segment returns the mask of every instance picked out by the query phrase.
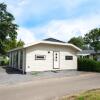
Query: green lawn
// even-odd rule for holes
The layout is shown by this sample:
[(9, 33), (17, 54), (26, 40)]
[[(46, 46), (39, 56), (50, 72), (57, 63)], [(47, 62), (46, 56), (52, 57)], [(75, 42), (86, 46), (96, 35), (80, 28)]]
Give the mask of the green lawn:
[(34, 71), (33, 70), (32, 75), (37, 75), (41, 72), (36, 72)]
[(96, 89), (98, 90), (90, 90), (86, 92), (79, 94), (67, 97), (63, 97), (63, 98), (59, 100), (100, 100), (100, 89)]

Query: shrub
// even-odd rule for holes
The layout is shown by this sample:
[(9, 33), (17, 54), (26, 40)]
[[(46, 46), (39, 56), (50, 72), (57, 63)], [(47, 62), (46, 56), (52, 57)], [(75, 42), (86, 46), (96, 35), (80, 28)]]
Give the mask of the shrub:
[(96, 64), (95, 69), (96, 72), (100, 72), (100, 64), (99, 60)]
[(100, 62), (95, 61), (91, 59), (81, 58), (82, 59), (78, 59), (78, 70), (81, 71), (89, 71), (96, 72), (100, 72)]
[(0, 64), (0, 66), (5, 66), (9, 64), (9, 61), (1, 61)]
[(9, 64), (9, 60), (5, 57), (4, 56), (1, 60), (0, 58), (0, 66), (4, 66)]

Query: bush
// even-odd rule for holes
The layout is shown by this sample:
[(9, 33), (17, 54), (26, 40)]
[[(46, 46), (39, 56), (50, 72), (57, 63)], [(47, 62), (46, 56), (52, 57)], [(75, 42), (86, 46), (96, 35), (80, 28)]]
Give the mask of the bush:
[(9, 64), (9, 61), (1, 61), (0, 64), (0, 66), (5, 66)]
[(0, 66), (4, 66), (9, 64), (9, 60), (7, 58), (3, 57), (0, 61)]
[(97, 62), (95, 69), (96, 72), (100, 72), (100, 62)]
[(78, 70), (81, 71), (87, 71), (96, 72), (100, 72), (100, 62), (95, 61), (91, 59), (82, 58), (84, 59), (80, 58), (82, 59), (78, 59)]

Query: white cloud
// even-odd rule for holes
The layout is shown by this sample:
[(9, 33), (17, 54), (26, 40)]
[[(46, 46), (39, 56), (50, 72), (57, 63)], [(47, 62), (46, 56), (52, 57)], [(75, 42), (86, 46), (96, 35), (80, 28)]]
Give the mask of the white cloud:
[[(47, 24), (41, 27), (37, 27), (29, 29), (21, 28), (19, 29), (18, 34), (19, 32), (18, 39), (22, 38), (21, 39), (26, 43), (29, 43), (34, 41), (35, 39), (36, 41), (36, 34), (40, 34), (41, 33), (45, 34), (44, 36), (48, 38), (49, 37), (51, 37), (66, 41), (75, 36), (75, 37), (78, 36), (83, 36), (92, 29), (100, 26), (100, 19), (99, 21), (100, 15), (98, 14), (99, 15), (94, 14), (90, 16), (85, 17), (87, 16), (85, 16), (77, 19), (67, 20), (53, 20), (51, 21)], [(40, 36), (39, 38), (41, 37), (41, 39), (44, 38)]]
[(69, 11), (76, 10), (74, 9), (80, 6), (80, 5), (87, 2), (89, 0), (58, 0), (60, 1), (55, 0), (60, 3), (58, 4), (63, 6), (61, 7), (64, 7), (67, 11), (71, 12)]
[[(44, 35), (46, 38), (51, 37), (56, 38), (64, 41), (68, 41), (70, 38), (79, 36), (83, 36), (92, 29), (100, 26), (100, 19), (99, 21), (100, 15), (98, 14), (99, 15), (94, 14), (90, 16), (87, 16), (76, 19), (70, 20), (53, 20), (51, 21), (47, 24), (41, 27), (35, 27), (34, 29), (34, 27), (30, 29), (23, 28), (19, 28), (18, 33), (19, 33), (18, 35), (18, 39), (22, 38), (21, 39), (26, 43), (29, 43), (34, 41), (35, 39), (36, 41), (36, 34), (40, 34), (41, 33), (46, 34)], [(44, 37), (39, 36), (39, 38), (41, 37), (42, 40), (43, 38)]]
[(20, 39), (24, 41), (26, 45), (27, 44), (35, 41), (35, 37), (33, 32), (27, 29), (23, 28), (19, 28), (18, 32), (17, 30), (18, 34), (17, 39), (20, 40)]
[[(52, 18), (52, 20), (44, 19), (47, 20), (48, 24), (46, 24), (40, 27), (34, 27), (30, 29), (24, 27), (24, 23), (23, 26), (22, 28), (19, 28), (18, 33), (18, 39), (20, 39), (20, 38), (26, 43), (32, 42), (37, 39), (35, 38), (37, 34), (42, 33), (46, 35), (46, 37), (52, 37), (60, 39), (66, 41), (70, 39), (71, 37), (76, 36), (82, 35), (82, 36), (90, 30), (96, 27), (100, 26), (100, 14), (99, 10), (95, 7), (95, 8), (92, 13), (90, 10), (89, 14), (87, 13), (80, 15), (77, 16), (79, 17), (74, 17), (73, 19), (69, 18), (71, 19), (58, 20)], [(68, 15), (78, 12), (75, 9), (79, 7), (80, 10), (81, 8), (79, 6), (89, 1), (90, 0), (48, 0), (50, 1), (46, 0), (0, 0), (3, 1), (6, 3), (7, 3), (9, 11), (13, 14), (14, 14), (15, 18), (17, 22), (17, 24), (27, 22), (27, 26), (29, 25), (28, 21), (34, 19), (34, 15), (37, 19), (37, 17), (41, 18), (41, 15), (45, 15), (47, 13), (51, 11), (51, 12), (55, 10), (56, 9), (61, 8), (61, 11), (65, 10), (65, 17), (68, 13)], [(97, 4), (98, 3), (100, 2), (97, 0)], [(58, 13), (59, 15), (57, 16), (60, 16), (60, 14)], [(83, 10), (81, 11), (84, 11), (84, 7)], [(97, 13), (95, 12), (96, 10), (97, 12)], [(43, 38), (42, 36), (41, 38)], [(52, 17), (52, 14), (51, 15)]]
[(70, 0), (49, 0), (51, 1), (45, 0), (0, 0), (3, 1), (6, 3), (7, 3), (8, 9), (15, 17), (16, 21), (19, 25), (20, 22), (21, 24), (28, 20), (30, 20), (30, 19), (35, 17), (37, 18), (41, 18), (42, 15), (46, 15), (46, 13), (50, 12), (51, 10), (51, 12), (58, 9), (59, 8), (67, 12), (66, 13), (68, 13), (68, 12), (73, 13), (69, 11), (72, 11), (76, 9), (74, 8), (76, 8), (81, 4), (84, 2), (88, 1), (86, 0), (72, 0), (74, 1)]
[(75, 36), (83, 36), (92, 29), (100, 26), (100, 19), (99, 21), (100, 15), (94, 15), (94, 14), (90, 16), (85, 17), (87, 16), (81, 18), (68, 20), (53, 20), (46, 25), (45, 25), (42, 27), (35, 28), (33, 31), (36, 33), (37, 33), (41, 32), (46, 34), (46, 37), (51, 37), (66, 41)]

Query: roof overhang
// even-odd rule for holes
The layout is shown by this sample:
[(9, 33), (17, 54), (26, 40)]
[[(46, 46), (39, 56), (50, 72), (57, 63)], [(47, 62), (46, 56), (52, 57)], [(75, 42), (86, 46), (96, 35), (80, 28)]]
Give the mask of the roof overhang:
[(39, 44), (46, 44), (57, 45), (68, 46), (73, 48), (77, 50), (78, 51), (83, 51), (81, 49), (74, 45), (69, 43), (60, 43), (56, 42), (44, 41), (37, 41), (39, 42), (35, 42), (28, 44), (27, 44), (22, 47), (17, 48), (7, 51), (10, 52), (22, 49), (27, 48), (31, 46), (33, 46)]

